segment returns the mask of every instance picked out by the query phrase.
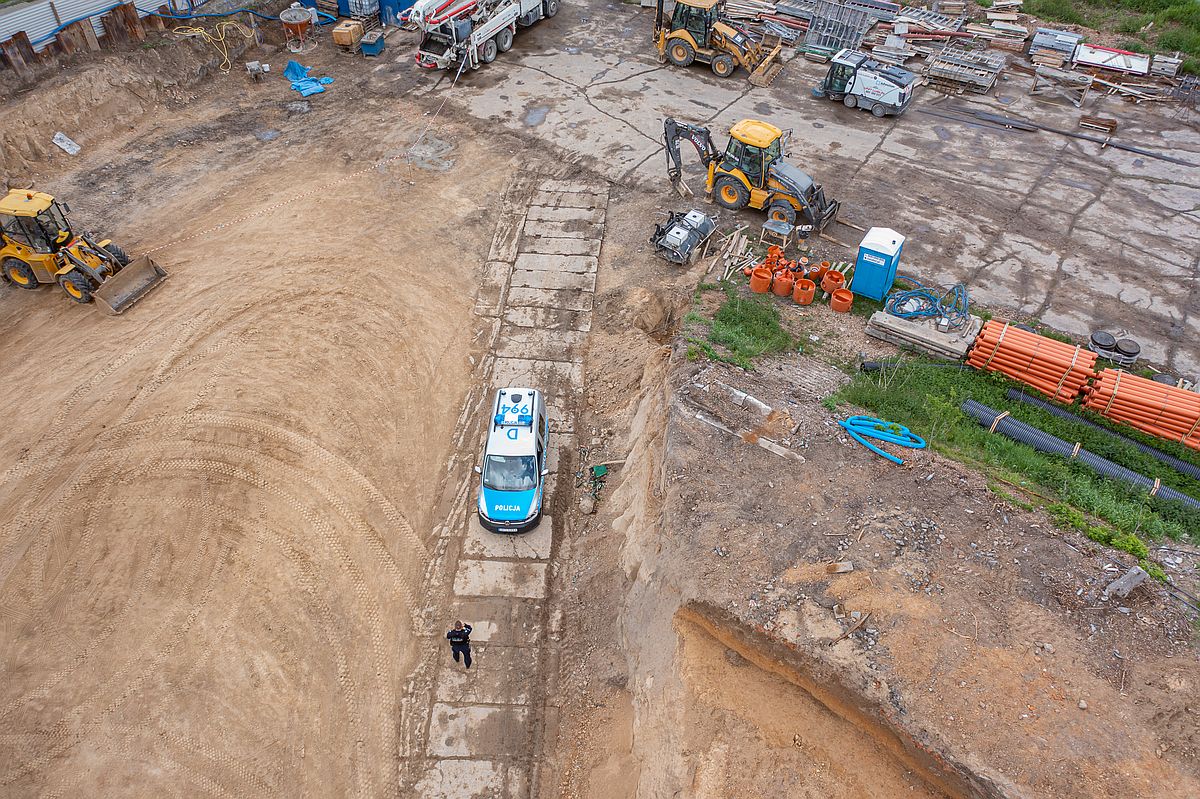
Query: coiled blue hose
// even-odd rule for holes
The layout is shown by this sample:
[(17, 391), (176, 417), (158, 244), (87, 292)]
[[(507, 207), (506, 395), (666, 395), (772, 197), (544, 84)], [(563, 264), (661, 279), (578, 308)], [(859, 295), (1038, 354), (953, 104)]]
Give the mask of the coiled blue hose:
[(861, 444), (877, 454), (898, 464), (903, 464), (903, 460), (866, 440), (869, 438), (913, 449), (922, 449), (926, 447), (925, 440), (914, 434), (906, 426), (873, 417), (857, 415), (838, 422), (845, 429), (849, 435)]
[(898, 290), (891, 293), (886, 300), (885, 309), (889, 314), (902, 318), (929, 318), (946, 317), (952, 327), (959, 328), (965, 325), (969, 318), (969, 298), (965, 284), (959, 283), (940, 295), (939, 290), (925, 286), (913, 277), (901, 275), (896, 278), (912, 284), (917, 288), (909, 290)]

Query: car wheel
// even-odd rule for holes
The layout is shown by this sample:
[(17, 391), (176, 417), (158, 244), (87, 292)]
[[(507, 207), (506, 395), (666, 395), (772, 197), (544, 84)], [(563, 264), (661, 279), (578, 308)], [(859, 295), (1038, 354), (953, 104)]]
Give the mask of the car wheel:
[(35, 274), (31, 266), (22, 260), (15, 258), (6, 258), (3, 263), (3, 274), (8, 281), (20, 288), (32, 290), (38, 288), (39, 284)]
[(858, 104), (857, 99), (854, 95), (848, 94), (843, 97), (843, 103), (846, 107), (851, 109), (856, 108)]
[(735, 177), (726, 175), (717, 180), (714, 187), (716, 202), (723, 207), (732, 210), (739, 210), (745, 207), (749, 201), (749, 191), (743, 183)]
[(694, 62), (695, 56), (695, 51), (689, 43), (680, 39), (675, 39), (668, 46), (668, 58), (675, 66), (685, 67), (689, 66)]
[(877, 103), (872, 106), (871, 112), (874, 116), (878, 118), (883, 118), (886, 113), (886, 109), (880, 104)]

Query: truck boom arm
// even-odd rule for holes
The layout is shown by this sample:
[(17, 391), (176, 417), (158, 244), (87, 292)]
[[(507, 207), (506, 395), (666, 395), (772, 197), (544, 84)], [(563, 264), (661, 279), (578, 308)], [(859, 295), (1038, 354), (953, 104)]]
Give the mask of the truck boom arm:
[(680, 183), (682, 171), (682, 160), (679, 145), (679, 139), (686, 139), (693, 144), (699, 154), (702, 164), (706, 167), (713, 161), (720, 157), (720, 153), (715, 147), (709, 129), (676, 121), (672, 118), (666, 118), (664, 122), (664, 143), (667, 156), (667, 169), (669, 178), (674, 185)]

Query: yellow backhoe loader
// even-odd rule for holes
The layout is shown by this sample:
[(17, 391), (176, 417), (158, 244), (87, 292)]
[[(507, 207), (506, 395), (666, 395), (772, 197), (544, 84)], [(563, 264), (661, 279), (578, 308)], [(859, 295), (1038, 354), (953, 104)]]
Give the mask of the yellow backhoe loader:
[(67, 215), (70, 208), (50, 195), (29, 190), (12, 189), (0, 202), (0, 271), (3, 281), (24, 289), (36, 289), (43, 284), (57, 283), (70, 299), (78, 303), (95, 302), (98, 307), (109, 314), (119, 314), (164, 280), (167, 272), (146, 255), (131, 261), (124, 251), (109, 240), (97, 241), (73, 230)]
[(678, 140), (685, 139), (693, 144), (707, 170), (705, 193), (719, 205), (732, 210), (745, 208), (765, 209), (771, 219), (800, 227), (803, 233), (819, 232), (837, 219), (841, 203), (826, 199), (822, 188), (806, 173), (783, 159), (783, 131), (769, 123), (748, 119), (739, 121), (730, 128), (730, 139), (724, 152), (717, 150), (708, 129), (667, 118), (664, 122), (664, 143), (667, 155), (668, 177), (681, 196), (690, 193), (682, 179), (682, 161)]
[(707, 64), (718, 77), (730, 77), (740, 65), (750, 73), (750, 84), (757, 86), (769, 86), (784, 66), (776, 62), (783, 46), (778, 36), (766, 34), (760, 42), (736, 27), (735, 23), (721, 16), (721, 0), (676, 0), (673, 13), (668, 21), (664, 12), (664, 0), (658, 0), (655, 20), (654, 39), (660, 61), (684, 67), (696, 62)]

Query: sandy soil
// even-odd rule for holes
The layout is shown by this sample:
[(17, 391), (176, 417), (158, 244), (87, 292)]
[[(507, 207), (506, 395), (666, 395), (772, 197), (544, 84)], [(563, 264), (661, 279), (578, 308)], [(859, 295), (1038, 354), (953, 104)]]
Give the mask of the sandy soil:
[[(428, 122), (410, 104), (362, 99), (351, 82), (312, 100), (308, 114), (286, 110), (298, 98), (282, 81), (254, 87), (237, 73), (210, 83), (200, 98), (168, 115), (140, 116), (140, 105), (112, 110), (137, 126), (90, 139), (69, 172), (50, 162), (39, 185), (70, 201), (77, 220), (116, 237), (133, 254), (152, 248), (171, 278), (124, 316), (112, 319), (70, 303), (55, 289), (0, 292), (2, 397), (10, 419), (0, 433), (0, 649), (1, 793), (5, 795), (396, 795), (402, 685), (414, 660), (413, 633), (434, 496), (470, 367), (473, 327), (464, 323), (492, 227), (487, 210), (505, 186), (505, 162), (441, 125), (434, 131), (460, 144), (441, 148), (433, 170), (396, 161), (372, 170), (373, 163), (408, 149)], [(281, 209), (211, 230), (301, 194)]]

